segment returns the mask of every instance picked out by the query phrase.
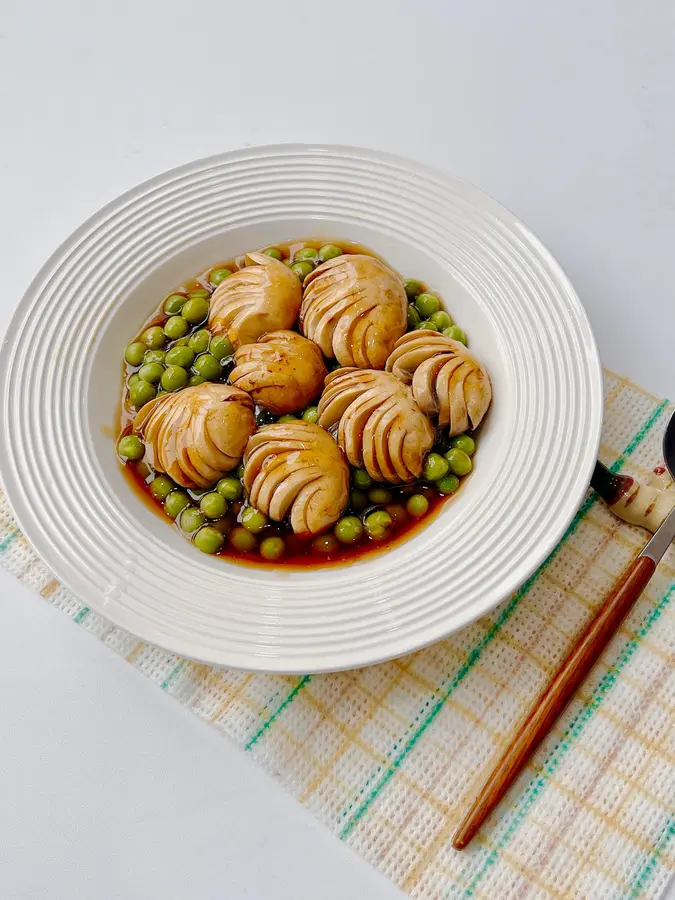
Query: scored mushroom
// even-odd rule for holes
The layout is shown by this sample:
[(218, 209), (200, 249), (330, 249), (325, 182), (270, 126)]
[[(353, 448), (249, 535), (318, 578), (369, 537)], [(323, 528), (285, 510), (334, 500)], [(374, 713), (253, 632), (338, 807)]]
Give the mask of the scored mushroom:
[(350, 254), (337, 257), (319, 266), (304, 279), (305, 291), (300, 313), (299, 325), (303, 334), (317, 343), (326, 357), (336, 358), (342, 366), (381, 369), (398, 338), (405, 332), (407, 325), (407, 298), (401, 278), (380, 261), (372, 257), (358, 254)]
[(287, 423), (277, 423), (261, 428), (249, 439), (244, 456), (244, 483), (251, 504), (279, 523), (289, 516), (292, 529), (299, 536), (308, 537), (319, 534), (329, 528), (339, 519), (349, 500), (349, 469), (343, 454), (332, 436), (317, 425), (300, 420)]
[(216, 289), (211, 298), (209, 328), (215, 334), (226, 334), (235, 348), (255, 341), (265, 332), (291, 328), (296, 321), (302, 299), (302, 290), (297, 275), (282, 263), (262, 253), (254, 252), (246, 255), (246, 266), (226, 278)]
[(137, 415), (133, 424), (134, 430), (144, 435), (147, 446), (152, 449), (154, 469), (169, 475), (175, 482), (186, 488), (206, 488), (239, 464), (249, 437), (256, 431), (253, 401), (248, 394), (229, 385), (206, 383), (201, 385), (188, 387), (176, 393), (165, 394), (147, 403)]
[(450, 437), (478, 427), (489, 407), (492, 399), (492, 389), (490, 375), (463, 344), (437, 333), (427, 330), (419, 330), (408, 333), (399, 339), (386, 364), (386, 370), (392, 373), (404, 383), (412, 385), (412, 392), (421, 409), (429, 416), (438, 416), (438, 425), (442, 427), (449, 426)]
[(235, 386), (249, 393), (257, 404), (265, 407), (278, 415), (295, 412), (303, 408), (321, 392), (327, 372), (322, 354), (317, 345), (293, 331), (282, 330), (268, 333), (252, 344), (247, 344), (236, 351), (235, 366), (230, 375), (230, 382)]
[(343, 368), (333, 372), (326, 378), (326, 386), (319, 403), (319, 424), (326, 429), (338, 424), (337, 441), (344, 450), (351, 465), (365, 469), (373, 480), (400, 483), (415, 481), (422, 475), (424, 459), (434, 443), (434, 427), (415, 401), (410, 389), (393, 375), (382, 371), (351, 368)]

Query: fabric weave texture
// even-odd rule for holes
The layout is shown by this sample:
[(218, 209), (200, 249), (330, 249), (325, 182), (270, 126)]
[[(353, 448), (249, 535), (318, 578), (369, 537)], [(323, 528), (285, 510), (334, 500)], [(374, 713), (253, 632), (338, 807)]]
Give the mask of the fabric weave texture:
[[(0, 564), (198, 716), (220, 730), (251, 755), (338, 836), (414, 898), (448, 900), (473, 897), (488, 900), (613, 900), (660, 897), (675, 867), (675, 553), (672, 547), (648, 588), (552, 734), (469, 849), (458, 854), (449, 845), (454, 830), (519, 721), (585, 625), (649, 535), (616, 519), (591, 491), (557, 548), (519, 591), (484, 618), (434, 646), (389, 663), (339, 674), (295, 677), (254, 674), (200, 665), (141, 642), (78, 601), (46, 568), (18, 529), (4, 495), (0, 492)], [(614, 469), (644, 479), (661, 460), (661, 438), (672, 407), (611, 373), (604, 374), (606, 403), (601, 458)]]

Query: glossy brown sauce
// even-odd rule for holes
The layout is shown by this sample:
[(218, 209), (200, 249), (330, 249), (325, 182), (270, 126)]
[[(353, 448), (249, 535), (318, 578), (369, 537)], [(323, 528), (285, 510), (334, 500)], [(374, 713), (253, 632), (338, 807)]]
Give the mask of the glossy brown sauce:
[[(444, 496), (432, 485), (419, 482), (412, 485), (396, 486), (374, 483), (373, 487), (386, 489), (392, 496), (387, 504), (367, 502), (366, 507), (355, 508), (351, 505), (341, 514), (360, 517), (375, 509), (386, 509), (394, 520), (385, 540), (375, 540), (364, 535), (358, 544), (338, 544), (330, 553), (318, 552), (312, 540), (297, 537), (288, 524), (270, 521), (258, 538), (278, 536), (284, 539), (286, 550), (284, 556), (273, 561), (266, 560), (257, 552), (241, 552), (230, 545), (226, 536), (241, 521), (241, 513), (246, 505), (245, 499), (229, 504), (227, 514), (219, 520), (206, 522), (225, 536), (225, 543), (218, 556), (241, 564), (290, 569), (314, 568), (328, 564), (350, 564), (363, 558), (386, 552), (409, 538), (430, 523), (444, 504), (453, 500), (459, 492)], [(162, 503), (154, 498), (149, 487), (155, 475), (147, 456), (143, 461), (121, 463), (128, 482), (140, 499), (189, 540), (176, 521), (165, 514)], [(309, 239), (273, 245), (282, 252), (283, 261), (291, 259), (298, 250), (309, 247), (317, 250), (328, 243), (335, 244), (346, 254), (357, 253), (380, 258), (369, 249), (353, 242)], [(215, 269), (226, 268), (235, 271), (244, 266), (245, 256), (241, 255), (232, 259), (217, 261), (197, 277), (185, 281), (167, 294), (184, 293), (201, 289), (213, 291), (207, 276)], [(130, 365), (123, 363), (122, 395), (120, 405), (118, 437), (129, 434), (137, 411), (128, 404), (127, 380), (139, 369)], [(405, 504), (412, 494), (424, 494), (429, 504), (427, 512), (419, 519), (405, 512)], [(138, 336), (148, 327), (165, 324), (169, 316), (163, 312), (164, 296), (158, 307), (145, 321), (138, 332)], [(259, 426), (275, 421), (276, 417), (256, 406), (256, 416)], [(210, 491), (186, 491), (197, 506), (201, 495)], [(329, 369), (338, 367), (336, 360), (326, 360)], [(202, 324), (191, 328), (190, 334), (207, 327)], [(420, 279), (416, 279), (426, 292), (427, 287)], [(460, 489), (465, 479), (461, 478)]]

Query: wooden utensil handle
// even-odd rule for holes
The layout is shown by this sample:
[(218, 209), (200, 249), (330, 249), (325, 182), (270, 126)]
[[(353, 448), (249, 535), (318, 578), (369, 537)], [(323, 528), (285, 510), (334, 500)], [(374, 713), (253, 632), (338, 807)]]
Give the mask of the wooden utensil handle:
[(493, 809), (497, 806), (530, 757), (562, 712), (574, 693), (585, 679), (654, 573), (657, 564), (647, 556), (639, 556), (593, 619), (551, 682), (533, 705), (514, 739), (503, 755), (453, 838), (452, 844), (455, 849), (462, 849), (469, 843)]

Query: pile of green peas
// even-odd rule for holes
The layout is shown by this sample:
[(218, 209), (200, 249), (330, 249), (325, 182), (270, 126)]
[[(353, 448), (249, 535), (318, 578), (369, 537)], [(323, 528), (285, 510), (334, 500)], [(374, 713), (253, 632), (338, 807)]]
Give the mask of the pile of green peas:
[(155, 499), (163, 503), (165, 513), (176, 522), (181, 531), (190, 538), (199, 550), (208, 554), (218, 554), (223, 548), (231, 525), (226, 517), (231, 508), (239, 508), (239, 502), (243, 497), (242, 472), (240, 467), (237, 474), (221, 478), (212, 489), (204, 491), (188, 491), (178, 486), (166, 475), (157, 475), (150, 484), (150, 492)]
[[(292, 271), (297, 275), (301, 282), (320, 264), (343, 254), (342, 249), (333, 244), (326, 244), (317, 249), (309, 246), (302, 248), (295, 252), (293, 256), (285, 261)], [(267, 255), (279, 260), (283, 258), (280, 250), (274, 246), (262, 251)]]
[(469, 434), (464, 434), (451, 438), (450, 447), (444, 453), (433, 451), (427, 456), (424, 464), (423, 477), (426, 482), (432, 484), (442, 495), (453, 494), (459, 487), (461, 478), (469, 474), (473, 468), (473, 456), (475, 452), (475, 441)]
[[(137, 410), (160, 394), (178, 391), (186, 387), (221, 380), (225, 371), (223, 367), (233, 356), (234, 348), (226, 336), (212, 336), (205, 326), (209, 313), (210, 291), (204, 287), (183, 293), (173, 292), (163, 302), (162, 311), (166, 318), (163, 323), (148, 326), (136, 340), (127, 345), (124, 355), (127, 365), (133, 369), (127, 381), (129, 405)], [(209, 281), (216, 286), (232, 273), (229, 268), (221, 267), (209, 272)]]
[[(365, 538), (375, 542), (389, 539), (396, 527), (408, 521), (421, 519), (430, 510), (429, 496), (417, 487), (405, 488), (388, 488), (373, 481), (365, 469), (352, 469), (352, 484), (348, 513), (335, 524), (331, 536), (325, 535), (315, 541), (318, 552), (329, 553), (338, 551), (340, 545), (357, 545)], [(442, 496), (454, 494), (460, 486), (460, 479), (471, 472), (473, 465), (472, 458), (475, 452), (475, 441), (469, 434), (463, 434), (451, 439), (449, 448), (444, 453), (432, 452), (426, 457), (422, 479), (427, 488), (432, 488)]]
[(407, 279), (404, 283), (406, 294), (408, 298), (408, 331), (421, 330), (431, 330), (442, 334), (467, 346), (468, 340), (466, 332), (454, 323), (451, 316), (443, 309), (440, 298), (435, 294), (426, 290), (420, 282), (414, 279)]

